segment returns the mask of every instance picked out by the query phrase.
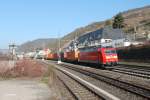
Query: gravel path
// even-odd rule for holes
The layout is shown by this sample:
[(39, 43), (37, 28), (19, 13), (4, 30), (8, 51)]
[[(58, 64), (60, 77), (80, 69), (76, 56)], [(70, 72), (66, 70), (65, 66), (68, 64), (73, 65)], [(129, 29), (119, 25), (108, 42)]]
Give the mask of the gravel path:
[(54, 99), (54, 95), (53, 93), (46, 84), (43, 83), (36, 79), (12, 79), (10, 80), (1, 80), (0, 83), (0, 100), (52, 100)]

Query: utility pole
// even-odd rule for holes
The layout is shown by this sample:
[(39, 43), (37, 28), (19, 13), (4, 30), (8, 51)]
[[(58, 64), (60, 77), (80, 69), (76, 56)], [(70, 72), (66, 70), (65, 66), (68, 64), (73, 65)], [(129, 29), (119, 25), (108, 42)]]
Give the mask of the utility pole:
[[(45, 42), (43, 42), (43, 50), (44, 52), (45, 53)], [(44, 60), (44, 55), (46, 54), (44, 54), (42, 56), (42, 60)]]
[(134, 26), (134, 42), (136, 40), (136, 36), (137, 30), (136, 26)]
[(14, 44), (16, 43), (11, 43), (13, 44), (9, 44), (9, 52), (10, 50), (12, 60), (16, 60), (16, 49), (17, 45)]

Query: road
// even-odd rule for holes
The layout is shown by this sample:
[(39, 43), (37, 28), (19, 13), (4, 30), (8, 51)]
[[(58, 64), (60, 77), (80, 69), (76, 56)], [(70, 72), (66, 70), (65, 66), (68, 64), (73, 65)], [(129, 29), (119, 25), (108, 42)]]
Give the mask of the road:
[(52, 91), (51, 91), (47, 85), (36, 79), (11, 79), (9, 80), (1, 80), (0, 83), (0, 100), (52, 100), (53, 96), (54, 96)]

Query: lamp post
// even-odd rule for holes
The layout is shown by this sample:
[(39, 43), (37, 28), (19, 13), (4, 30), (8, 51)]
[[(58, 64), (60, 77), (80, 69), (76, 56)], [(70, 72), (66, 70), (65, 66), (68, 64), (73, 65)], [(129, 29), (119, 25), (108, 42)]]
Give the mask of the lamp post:
[(62, 63), (61, 58), (61, 38), (58, 38), (58, 64)]
[(61, 40), (61, 38), (58, 38), (58, 51), (57, 49), (58, 53), (57, 52), (58, 56), (58, 63), (57, 61), (58, 64), (62, 63), (61, 56), (62, 49), (61, 46), (61, 42), (67, 41), (67, 42), (71, 40)]

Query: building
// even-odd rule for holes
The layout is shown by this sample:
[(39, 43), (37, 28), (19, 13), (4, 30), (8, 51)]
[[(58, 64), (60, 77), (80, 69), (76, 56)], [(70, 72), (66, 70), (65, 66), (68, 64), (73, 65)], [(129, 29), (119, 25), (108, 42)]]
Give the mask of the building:
[(105, 28), (98, 29), (98, 30), (87, 33), (86, 33), (82, 35), (76, 40), (77, 46), (79, 48), (86, 47), (84, 46), (89, 46), (104, 45), (111, 45), (115, 47), (120, 47), (124, 46), (125, 37), (124, 32), (120, 29), (114, 29), (111, 27), (103, 27)]

